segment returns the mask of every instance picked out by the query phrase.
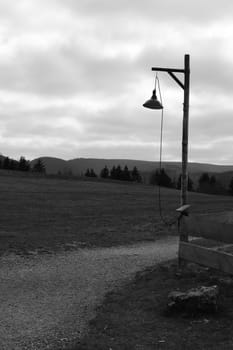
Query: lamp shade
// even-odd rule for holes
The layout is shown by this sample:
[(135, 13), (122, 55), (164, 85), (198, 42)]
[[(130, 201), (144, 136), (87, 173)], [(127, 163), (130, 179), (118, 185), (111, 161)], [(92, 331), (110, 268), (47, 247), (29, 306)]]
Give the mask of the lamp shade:
[(145, 108), (156, 109), (163, 109), (163, 106), (162, 105), (157, 98), (156, 93), (156, 92), (154, 89), (153, 92), (152, 97), (143, 104), (143, 105)]

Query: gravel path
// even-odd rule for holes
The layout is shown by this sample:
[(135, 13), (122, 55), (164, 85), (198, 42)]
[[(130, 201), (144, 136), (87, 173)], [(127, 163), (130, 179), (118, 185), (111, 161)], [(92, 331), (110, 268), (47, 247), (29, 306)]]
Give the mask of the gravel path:
[(9, 255), (0, 259), (0, 350), (37, 349), (66, 349), (68, 344), (82, 335), (87, 327), (87, 323), (94, 315), (95, 308), (103, 299), (106, 292), (121, 284), (127, 279), (133, 277), (136, 272), (154, 264), (175, 257), (177, 252), (177, 237), (170, 237), (152, 243), (148, 243), (126, 247), (89, 249), (83, 249), (51, 255), (38, 255), (29, 258)]

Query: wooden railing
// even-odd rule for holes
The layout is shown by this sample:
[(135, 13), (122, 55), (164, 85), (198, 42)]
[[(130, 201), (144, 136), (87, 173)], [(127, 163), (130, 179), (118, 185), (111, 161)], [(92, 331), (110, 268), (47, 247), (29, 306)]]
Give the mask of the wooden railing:
[[(216, 241), (233, 245), (233, 224), (224, 223), (218, 222), (214, 220), (214, 216), (211, 218), (205, 215), (193, 216), (190, 213), (190, 216), (183, 216), (181, 223), (181, 231), (185, 232), (187, 237), (190, 235), (197, 237), (202, 237), (206, 239), (210, 239)], [(233, 275), (233, 246), (232, 249), (232, 254), (212, 248), (207, 248), (202, 246), (195, 243), (195, 241), (187, 242), (180, 240), (179, 247), (179, 258), (185, 260), (189, 261), (213, 268), (218, 269), (222, 271)]]

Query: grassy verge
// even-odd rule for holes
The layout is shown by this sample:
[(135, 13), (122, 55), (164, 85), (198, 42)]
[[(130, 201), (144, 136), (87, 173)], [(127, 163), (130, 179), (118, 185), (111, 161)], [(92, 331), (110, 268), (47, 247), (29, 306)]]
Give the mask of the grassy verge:
[[(154, 349), (179, 350), (187, 349), (192, 350), (204, 349), (229, 350), (233, 348), (233, 279), (213, 270), (198, 267), (191, 263), (181, 274), (175, 262), (169, 262), (148, 270), (142, 273), (138, 273), (134, 281), (122, 288), (107, 295), (103, 304), (97, 311), (97, 317), (90, 322), (90, 331), (87, 335), (73, 350), (128, 350), (137, 349), (150, 350)], [(167, 296), (170, 291), (177, 290), (182, 290), (203, 285), (209, 285), (217, 284), (220, 289), (220, 308), (216, 314), (198, 314), (194, 315), (180, 314), (169, 315), (166, 311)]]
[(15, 252), (25, 254), (32, 252), (52, 252), (63, 249), (76, 249), (80, 247), (106, 247), (116, 245), (122, 245), (156, 239), (167, 232), (158, 218), (158, 212), (155, 202), (155, 188), (141, 185), (86, 181), (43, 178), (0, 176), (0, 206), (1, 210), (0, 223), (0, 254), (7, 252)]
[[(7, 252), (15, 252), (25, 254), (47, 252), (52, 252), (62, 249), (76, 249), (80, 247), (104, 247), (130, 244), (144, 241), (155, 240), (159, 237), (177, 233), (176, 229), (171, 231), (160, 221), (158, 205), (158, 189), (155, 187), (129, 183), (72, 180), (16, 176), (6, 176), (0, 175), (0, 255)], [(189, 197), (193, 212), (217, 212), (225, 210), (231, 210), (233, 203), (233, 197), (209, 196), (190, 192)], [(180, 198), (180, 191), (162, 188), (162, 201), (163, 215), (169, 221), (177, 216), (175, 209), (179, 206)]]

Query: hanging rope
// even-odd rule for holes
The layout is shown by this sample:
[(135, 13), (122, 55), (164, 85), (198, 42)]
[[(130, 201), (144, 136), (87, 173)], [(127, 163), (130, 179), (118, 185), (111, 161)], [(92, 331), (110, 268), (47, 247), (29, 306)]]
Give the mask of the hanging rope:
[[(176, 218), (169, 222), (164, 218), (162, 208), (161, 188), (161, 181), (162, 161), (162, 156), (163, 136), (163, 127), (164, 115), (164, 111), (162, 107), (161, 111), (161, 115), (160, 132), (160, 143), (159, 162), (159, 175), (158, 194), (158, 199), (159, 213), (161, 221), (167, 226), (171, 226), (175, 224), (177, 222), (178, 218)], [(155, 90), (157, 84), (158, 86), (160, 101), (163, 107), (162, 95), (161, 92), (160, 83), (157, 72), (156, 71), (155, 82)]]

